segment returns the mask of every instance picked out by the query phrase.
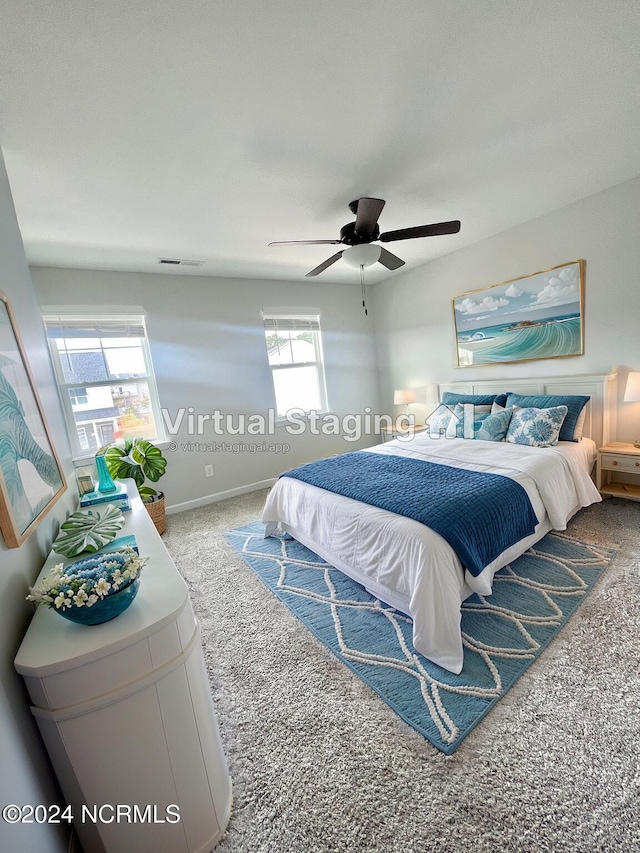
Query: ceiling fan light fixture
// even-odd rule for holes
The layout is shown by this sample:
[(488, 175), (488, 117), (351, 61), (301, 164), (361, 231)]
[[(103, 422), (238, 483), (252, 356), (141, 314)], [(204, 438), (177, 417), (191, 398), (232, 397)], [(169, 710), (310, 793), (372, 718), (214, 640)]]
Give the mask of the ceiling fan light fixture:
[(362, 244), (350, 247), (344, 250), (342, 254), (342, 259), (349, 265), (355, 268), (364, 267), (372, 265), (378, 261), (382, 250), (380, 246), (371, 243), (369, 244)]

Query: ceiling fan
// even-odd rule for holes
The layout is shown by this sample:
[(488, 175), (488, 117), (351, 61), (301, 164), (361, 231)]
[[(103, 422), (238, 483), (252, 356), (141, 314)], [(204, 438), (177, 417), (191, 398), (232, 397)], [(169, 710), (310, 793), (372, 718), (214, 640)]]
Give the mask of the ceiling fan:
[(361, 268), (379, 262), (389, 270), (396, 270), (406, 262), (380, 245), (372, 245), (375, 241), (388, 242), (424, 237), (445, 235), (457, 233), (460, 229), (460, 221), (456, 220), (380, 233), (378, 220), (386, 201), (380, 199), (363, 197), (350, 203), (349, 208), (356, 217), (355, 221), (345, 224), (340, 230), (340, 238), (335, 240), (310, 240), (270, 242), (268, 246), (287, 245), (333, 245), (342, 244), (349, 247), (338, 252), (306, 274), (306, 278), (316, 276), (341, 258), (352, 266)]

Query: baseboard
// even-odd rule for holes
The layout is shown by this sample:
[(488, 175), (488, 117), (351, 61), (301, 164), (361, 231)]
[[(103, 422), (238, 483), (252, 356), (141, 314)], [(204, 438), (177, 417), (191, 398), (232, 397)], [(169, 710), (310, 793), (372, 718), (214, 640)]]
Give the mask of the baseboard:
[(193, 500), (182, 502), (177, 504), (167, 505), (166, 512), (169, 515), (209, 504), (247, 493), (272, 487), (277, 482), (277, 478), (271, 478), (266, 480), (244, 485), (239, 487), (208, 495)]

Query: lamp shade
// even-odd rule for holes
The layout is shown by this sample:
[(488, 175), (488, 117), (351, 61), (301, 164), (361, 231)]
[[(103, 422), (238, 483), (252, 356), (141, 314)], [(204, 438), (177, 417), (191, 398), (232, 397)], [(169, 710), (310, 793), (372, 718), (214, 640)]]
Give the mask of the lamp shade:
[(407, 405), (415, 402), (416, 398), (415, 391), (412, 389), (407, 389), (403, 390), (395, 390), (394, 395), (394, 405)]
[(381, 252), (381, 246), (373, 244), (361, 244), (350, 247), (343, 251), (342, 259), (349, 265), (357, 268), (361, 266), (369, 266), (375, 263), (379, 260)]
[(624, 402), (640, 402), (640, 372), (629, 372), (624, 397)]

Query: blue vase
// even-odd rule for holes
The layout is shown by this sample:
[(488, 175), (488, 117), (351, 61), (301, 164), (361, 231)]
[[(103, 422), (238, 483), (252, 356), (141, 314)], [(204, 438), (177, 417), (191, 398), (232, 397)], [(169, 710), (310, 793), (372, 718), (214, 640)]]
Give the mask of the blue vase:
[(55, 612), (67, 619), (78, 624), (91, 625), (101, 624), (115, 618), (130, 606), (137, 594), (140, 579), (136, 578), (132, 583), (118, 591), (99, 600), (91, 607), (78, 607), (74, 606), (66, 609), (59, 609), (53, 608)]
[(98, 480), (96, 490), (103, 493), (114, 491), (118, 488), (110, 475), (104, 455), (99, 455), (95, 457)]

